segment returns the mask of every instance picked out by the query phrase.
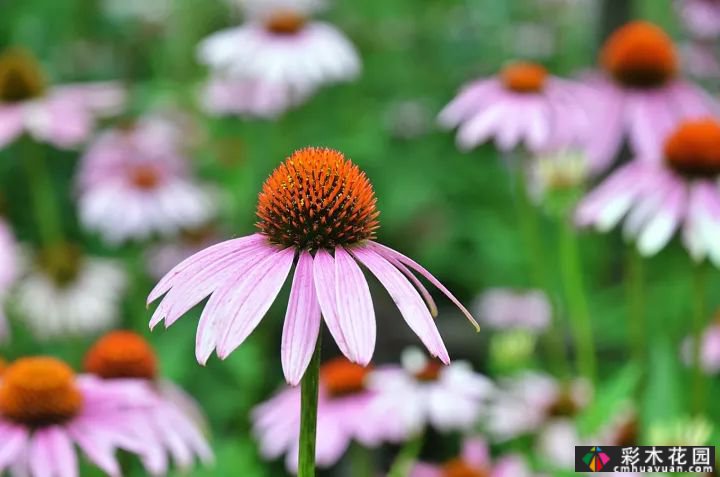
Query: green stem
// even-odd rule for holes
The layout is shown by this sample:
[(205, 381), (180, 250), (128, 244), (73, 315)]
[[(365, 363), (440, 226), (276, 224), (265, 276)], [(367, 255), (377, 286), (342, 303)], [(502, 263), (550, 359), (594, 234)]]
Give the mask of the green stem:
[(557, 301), (554, 295), (548, 270), (550, 269), (546, 261), (547, 251), (542, 243), (539, 219), (536, 207), (531, 203), (525, 182), (525, 175), (522, 165), (519, 161), (511, 166), (516, 169), (515, 185), (516, 209), (524, 245), (530, 264), (530, 270), (534, 286), (543, 290), (552, 304), (553, 315), (550, 331), (545, 334), (543, 343), (550, 360), (552, 368), (556, 373), (562, 376), (567, 376), (569, 372), (569, 366), (564, 345), (564, 329), (558, 311)]
[(321, 336), (318, 337), (314, 353), (307, 369), (301, 383), (301, 416), (300, 433), (298, 477), (315, 477), (315, 466), (317, 422), (317, 416), (319, 381), (321, 348)]
[(596, 373), (596, 359), (591, 320), (585, 290), (576, 233), (570, 219), (560, 221), (561, 226), (559, 243), (560, 247), (560, 263), (563, 280), (562, 280), (568, 307), (568, 313), (576, 347), (579, 374), (595, 383)]
[(706, 389), (707, 381), (703, 372), (701, 359), (702, 341), (706, 317), (706, 269), (703, 263), (693, 266), (692, 289), (692, 299), (693, 309), (692, 313), (693, 353), (692, 375), (693, 385), (693, 413), (700, 414), (704, 411), (706, 403), (707, 387)]
[(421, 450), (423, 441), (423, 436), (421, 432), (407, 441), (399, 452), (392, 465), (388, 473), (388, 477), (408, 477), (417, 458)]
[(32, 198), (33, 211), (41, 242), (46, 246), (54, 245), (63, 241), (63, 235), (59, 212), (57, 208), (57, 200), (54, 193), (54, 185), (44, 157), (41, 145), (35, 143), (30, 139), (25, 139), (24, 153), (20, 159), (25, 165), (29, 188)]
[(647, 332), (646, 327), (644, 289), (644, 264), (643, 259), (633, 245), (628, 247), (626, 262), (626, 277), (628, 312), (628, 320), (631, 351), (636, 361), (643, 366), (643, 372), (648, 371), (645, 368), (647, 352), (646, 338)]

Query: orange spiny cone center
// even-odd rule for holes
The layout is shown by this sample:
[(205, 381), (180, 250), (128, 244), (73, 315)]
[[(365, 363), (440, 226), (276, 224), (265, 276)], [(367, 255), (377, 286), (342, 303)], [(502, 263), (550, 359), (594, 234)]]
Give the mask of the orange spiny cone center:
[(668, 165), (677, 172), (688, 177), (715, 177), (720, 175), (720, 124), (712, 118), (688, 121), (680, 125), (678, 129), (665, 141), (665, 160)]
[(30, 426), (36, 427), (64, 423), (76, 415), (82, 407), (82, 396), (75, 384), (75, 376), (70, 367), (60, 360), (49, 357), (31, 357), (17, 360), (7, 367), (0, 382), (0, 414), (13, 421)]
[(505, 67), (500, 74), (503, 85), (509, 90), (520, 93), (535, 93), (543, 91), (548, 75), (546, 68), (538, 64), (529, 62), (515, 62)]
[(106, 379), (131, 378), (153, 380), (157, 374), (157, 359), (154, 351), (148, 342), (140, 335), (130, 331), (115, 331), (107, 334), (95, 343), (85, 356), (84, 366), (86, 371)]
[(441, 477), (487, 477), (488, 473), (485, 469), (475, 468), (463, 460), (458, 458), (447, 462), (442, 466), (441, 473)]
[(344, 358), (336, 358), (323, 364), (320, 371), (320, 381), (327, 392), (331, 397), (341, 397), (359, 393), (365, 390), (366, 379), (370, 371), (370, 369), (351, 362)]
[(271, 14), (265, 23), (266, 30), (275, 35), (294, 35), (303, 29), (307, 21), (306, 17), (296, 12), (288, 10), (282, 10)]
[(259, 196), (257, 211), (259, 229), (272, 243), (309, 250), (325, 249), (332, 250), (337, 246), (347, 246), (373, 239), (378, 225), (377, 219), (376, 200), (372, 186), (366, 175), (341, 153), (333, 149), (309, 147), (295, 152), (276, 169), (265, 182)]
[(648, 22), (636, 21), (625, 25), (614, 32), (606, 42), (601, 53), (601, 64), (618, 82), (627, 87), (640, 88), (655, 88), (663, 85), (677, 74), (678, 67), (678, 56), (674, 45), (670, 37), (660, 28)]
[(35, 59), (28, 53), (21, 49), (9, 49), (0, 56), (0, 102), (19, 102), (42, 96), (45, 89), (45, 81), (39, 65)]
[(428, 382), (433, 381), (437, 381), (442, 370), (444, 365), (439, 360), (433, 359), (428, 362), (422, 370), (415, 374), (416, 380)]
[(160, 182), (160, 175), (156, 167), (148, 164), (137, 164), (139, 165), (132, 166), (129, 172), (130, 180), (132, 184), (141, 189), (147, 189), (147, 190), (155, 188)]

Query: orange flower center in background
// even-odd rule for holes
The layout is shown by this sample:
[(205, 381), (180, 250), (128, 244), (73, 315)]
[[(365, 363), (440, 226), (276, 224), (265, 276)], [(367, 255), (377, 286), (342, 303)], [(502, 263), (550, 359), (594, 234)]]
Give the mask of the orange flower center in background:
[(64, 423), (76, 415), (82, 407), (82, 396), (75, 384), (75, 376), (70, 367), (60, 360), (49, 357), (32, 357), (19, 359), (7, 367), (0, 383), (0, 414), (15, 422), (36, 427)]
[(8, 364), (3, 358), (0, 358), (0, 376), (2, 375), (7, 368)]
[(512, 91), (520, 93), (534, 93), (541, 92), (545, 85), (548, 74), (546, 69), (542, 66), (538, 64), (529, 62), (516, 62), (505, 67), (500, 74), (502, 82), (506, 88)]
[(129, 173), (132, 184), (141, 189), (145, 189), (147, 190), (155, 188), (160, 182), (161, 178), (157, 168), (155, 166), (148, 164), (139, 164), (131, 167)]
[(342, 397), (359, 393), (365, 390), (366, 379), (371, 369), (351, 362), (344, 358), (335, 358), (323, 364), (320, 371), (320, 382), (324, 388), (331, 397)]
[(579, 408), (578, 404), (574, 398), (570, 389), (564, 389), (559, 394), (554, 402), (548, 407), (547, 412), (548, 415), (554, 417), (572, 417), (578, 414)]
[(660, 28), (648, 22), (637, 21), (629, 23), (615, 31), (606, 42), (601, 53), (601, 64), (618, 82), (627, 87), (640, 88), (653, 88), (661, 86), (675, 76), (678, 70), (678, 56), (674, 45), (670, 37)]
[(679, 173), (689, 177), (714, 177), (720, 174), (720, 125), (716, 120), (708, 118), (699, 120), (688, 121), (684, 123), (665, 141), (665, 160), (667, 165)]
[(76, 245), (69, 243), (60, 243), (43, 249), (38, 252), (37, 258), (37, 262), (39, 266), (53, 281), (58, 287), (64, 287), (75, 281), (80, 270), (83, 258), (80, 249)]
[(0, 102), (19, 102), (42, 96), (45, 90), (45, 83), (41, 69), (35, 58), (25, 51), (21, 49), (8, 49), (0, 57)]
[(309, 147), (295, 152), (276, 169), (265, 182), (259, 195), (257, 214), (259, 219), (256, 225), (271, 242), (281, 245), (310, 250), (325, 249), (332, 250), (337, 246), (351, 245), (374, 238), (378, 227), (376, 201), (372, 186), (366, 175), (341, 153), (333, 149)]
[(442, 477), (487, 477), (489, 474), (486, 469), (480, 469), (470, 465), (461, 459), (454, 459), (444, 464), (441, 469), (441, 473)]
[(94, 344), (85, 356), (84, 367), (86, 371), (106, 379), (132, 378), (152, 380), (156, 377), (158, 365), (155, 353), (149, 343), (141, 336), (135, 332), (121, 330), (108, 333)]
[(307, 22), (307, 18), (296, 12), (288, 10), (281, 10), (273, 14), (266, 20), (265, 27), (270, 32), (277, 35), (293, 35), (301, 31)]
[(441, 371), (444, 365), (440, 361), (435, 359), (431, 359), (422, 370), (416, 373), (415, 376), (419, 381), (424, 381), (428, 382), (433, 381), (437, 381), (439, 377)]

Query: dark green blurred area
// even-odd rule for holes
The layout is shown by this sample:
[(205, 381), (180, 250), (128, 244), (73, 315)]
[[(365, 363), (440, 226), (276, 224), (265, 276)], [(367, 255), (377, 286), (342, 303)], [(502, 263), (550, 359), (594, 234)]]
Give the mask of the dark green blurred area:
[[(548, 56), (536, 58), (558, 75), (571, 75), (593, 66), (600, 34), (599, 10), (542, 6), (560, 3), (538, 0), (390, 0), (336, 1), (325, 15), (352, 39), (363, 57), (364, 71), (358, 82), (324, 89), (303, 106), (274, 122), (205, 118), (197, 108), (196, 95), (205, 73), (195, 62), (195, 46), (205, 35), (241, 20), (220, 0), (176, 0), (171, 16), (162, 24), (148, 24), (138, 20), (108, 18), (97, 0), (0, 0), (0, 45), (21, 45), (37, 54), (52, 82), (121, 79), (131, 88), (130, 114), (138, 114), (169, 103), (190, 111), (207, 133), (192, 154), (199, 175), (223, 187), (221, 224), (235, 236), (252, 232), (256, 195), (265, 177), (289, 152), (306, 145), (330, 146), (343, 151), (367, 172), (375, 187), (381, 216), (380, 240), (423, 263), (466, 303), (487, 287), (531, 287), (528, 259), (517, 225), (511, 175), (490, 145), (465, 155), (457, 151), (452, 134), (435, 128), (434, 117), (463, 83), (477, 76), (493, 74), (504, 62), (536, 50), (520, 34), (528, 24), (548, 30), (553, 42)], [(124, 305), (125, 325), (148, 335), (160, 355), (163, 373), (194, 395), (210, 417), (217, 467), (194, 470), (190, 476), (284, 476), (283, 464), (262, 462), (249, 433), (248, 411), (283, 383), (278, 351), (287, 290), (255, 334), (224, 363), (213, 358), (206, 369), (196, 363), (193, 352), (197, 309), (168, 330), (146, 331), (150, 314), (143, 300), (154, 283), (145, 274), (140, 245), (106, 250), (97, 237), (84, 235), (78, 228), (72, 198), (72, 179), (78, 155), (45, 147), (56, 182), (68, 232), (95, 254), (123, 257), (132, 273), (131, 287)], [(677, 360), (679, 340), (688, 332), (691, 263), (677, 242), (646, 265), (648, 314), (653, 369), (639, 383), (643, 390), (642, 414), (652, 420), (683, 416), (687, 407), (687, 374)], [(612, 394), (630, 375), (623, 262), (627, 251), (618, 233), (600, 236), (587, 231), (580, 241), (604, 386)], [(0, 152), (0, 182), (7, 211), (21, 241), (35, 241), (24, 182), (19, 180), (21, 151), (17, 145)], [(471, 359), (480, 370), (486, 370), (488, 333), (474, 335), (458, 313), (441, 300), (439, 323), (452, 357)], [(401, 347), (417, 343), (378, 286), (378, 362), (397, 361)], [(59, 354), (78, 366), (91, 340), (48, 344), (35, 343), (17, 326), (11, 346), (1, 352), (11, 357), (42, 353)], [(670, 0), (636, 1), (635, 16), (650, 19), (679, 35)], [(547, 216), (542, 222), (545, 259), (558, 289), (557, 220)], [(585, 420), (602, 421), (605, 409), (597, 410)], [(720, 282), (713, 269), (709, 290), (717, 290)], [(706, 308), (713, 311), (719, 301), (713, 292)], [(713, 399), (715, 423), (720, 415), (720, 405)], [(540, 350), (536, 360), (541, 368), (546, 361)], [(424, 450), (430, 455), (447, 451), (441, 448)], [(623, 397), (611, 396), (612, 407)]]

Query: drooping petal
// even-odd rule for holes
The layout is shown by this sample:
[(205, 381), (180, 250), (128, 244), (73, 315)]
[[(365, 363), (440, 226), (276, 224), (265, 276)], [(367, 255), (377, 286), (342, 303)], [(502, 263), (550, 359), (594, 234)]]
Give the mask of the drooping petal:
[(313, 264), (313, 275), (317, 297), (326, 324), (338, 347), (343, 354), (350, 359), (351, 357), (347, 344), (340, 325), (340, 319), (337, 308), (335, 290), (335, 268), (334, 259), (330, 253), (321, 249), (316, 252)]
[(408, 325), (418, 336), (433, 356), (437, 357), (446, 364), (450, 361), (448, 353), (433, 319), (423, 301), (411, 283), (390, 263), (378, 252), (371, 247), (359, 247), (352, 250), (353, 255), (372, 272), (386, 289), (397, 306)]
[(295, 252), (294, 248), (287, 248), (268, 258), (263, 266), (255, 267), (248, 275), (241, 288), (234, 292), (241, 298), (233, 303), (241, 305), (233, 311), (232, 306), (225, 309), (232, 314), (228, 315), (229, 325), (218, 346), (218, 354), (221, 359), (225, 358), (240, 345), (256, 327), (265, 315), (277, 296), (285, 281), (293, 263)]
[(55, 463), (55, 468), (57, 477), (77, 477), (79, 473), (77, 457), (71, 441), (65, 431), (59, 427), (55, 426), (47, 429), (46, 434), (46, 443), (53, 459)]
[(24, 452), (28, 444), (28, 431), (21, 427), (9, 424), (0, 423), (0, 432), (2, 432), (3, 438), (0, 442), (0, 474), (2, 474), (3, 470), (11, 465), (17, 457), (19, 455)]
[(275, 249), (268, 247), (242, 262), (242, 268), (234, 270), (232, 274), (225, 276), (222, 284), (211, 296), (201, 314), (196, 335), (196, 357), (199, 363), (203, 364), (207, 362), (212, 352), (218, 344), (224, 330), (223, 325), (227, 324), (225, 308), (233, 297), (238, 298), (233, 293), (237, 291), (240, 285), (257, 265), (276, 253)]
[(312, 357), (318, 337), (321, 321), (321, 312), (317, 297), (313, 276), (313, 258), (309, 252), (303, 251), (299, 257), (294, 277), (283, 328), (281, 351), (281, 357), (283, 369), (287, 382), (294, 386), (299, 383)]
[(335, 252), (335, 285), (337, 309), (340, 319), (339, 324), (349, 349), (353, 356), (351, 360), (363, 365), (369, 364), (374, 351), (376, 339), (376, 323), (371, 294), (366, 280), (360, 268), (350, 254), (341, 247), (336, 247)]
[(91, 462), (106, 473), (112, 477), (116, 477), (120, 475), (120, 470), (119, 465), (114, 455), (112, 447), (101, 441), (94, 439), (92, 434), (88, 433), (81, 425), (76, 428), (73, 425), (69, 430), (69, 434), (82, 450)]
[(379, 254), (384, 257), (393, 258), (399, 261), (421, 275), (437, 288), (449, 299), (455, 304), (477, 330), (480, 331), (480, 326), (465, 307), (460, 302), (442, 283), (423, 267), (413, 260), (406, 256), (392, 249), (374, 241), (370, 241), (371, 246), (374, 247)]
[(417, 277), (403, 264), (395, 259), (389, 257), (385, 257), (388, 261), (405, 275), (413, 284), (421, 294), (429, 309), (432, 316), (437, 318), (438, 312), (437, 306), (427, 289)]
[(29, 466), (32, 477), (54, 477), (56, 463), (52, 451), (52, 444), (49, 438), (49, 432), (45, 429), (40, 429), (35, 431), (32, 437), (29, 450)]

